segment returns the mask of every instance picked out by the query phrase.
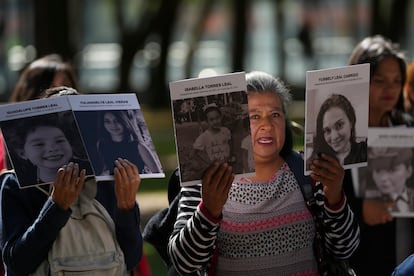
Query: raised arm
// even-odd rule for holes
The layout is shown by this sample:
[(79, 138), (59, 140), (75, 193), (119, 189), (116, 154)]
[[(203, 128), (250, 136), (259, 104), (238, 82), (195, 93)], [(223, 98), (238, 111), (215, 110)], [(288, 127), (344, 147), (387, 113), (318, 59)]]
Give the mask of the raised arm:
[[(173, 233), (170, 238), (168, 246), (168, 254), (176, 270), (181, 274), (188, 274), (199, 270), (206, 269), (214, 253), (214, 247), (221, 219), (221, 213), (224, 203), (226, 202), (229, 189), (234, 178), (231, 167), (226, 164), (213, 164), (205, 173), (203, 179), (203, 188), (201, 185), (182, 187), (181, 194), (176, 223), (175, 222)], [(200, 197), (203, 193), (203, 198)]]

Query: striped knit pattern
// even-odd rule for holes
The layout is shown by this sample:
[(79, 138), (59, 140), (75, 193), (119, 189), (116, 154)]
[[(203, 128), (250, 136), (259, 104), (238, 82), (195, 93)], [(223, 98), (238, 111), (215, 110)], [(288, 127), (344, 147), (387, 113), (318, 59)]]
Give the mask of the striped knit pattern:
[[(200, 195), (201, 185), (182, 187), (178, 215), (168, 247), (168, 252), (175, 267), (179, 273), (184, 275), (205, 270), (210, 263), (217, 243), (219, 255), (214, 275), (317, 275), (315, 258), (313, 253), (312, 246), (315, 228), (311, 215), (307, 209), (297, 182), (286, 163), (268, 183), (255, 183), (242, 179), (236, 180), (233, 184), (229, 194), (229, 198), (223, 210), (223, 219), (219, 222), (211, 221), (203, 211)], [(329, 210), (325, 207), (322, 186), (318, 184), (315, 190), (315, 197), (320, 208), (320, 215), (326, 229), (326, 248), (331, 254), (340, 258), (348, 258), (356, 248), (358, 244), (359, 228), (347, 203), (337, 211)]]
[(229, 194), (229, 198), (223, 210), (223, 220), (221, 221), (217, 241), (219, 252), (219, 258), (216, 270), (216, 275), (318, 275), (317, 266), (313, 251), (313, 242), (315, 231), (312, 215), (307, 208), (298, 184), (286, 163), (280, 170), (268, 183), (254, 183), (247, 180), (238, 180), (233, 184)]
[(324, 233), (325, 237), (325, 247), (329, 254), (339, 259), (349, 259), (352, 254), (357, 248), (359, 244), (360, 229), (352, 211), (351, 210), (349, 205), (345, 204), (341, 209), (333, 211), (327, 208), (324, 204), (324, 198), (322, 190), (323, 187), (321, 183), (316, 184), (317, 192), (315, 195), (316, 201), (320, 208), (320, 215), (325, 229), (329, 229)]

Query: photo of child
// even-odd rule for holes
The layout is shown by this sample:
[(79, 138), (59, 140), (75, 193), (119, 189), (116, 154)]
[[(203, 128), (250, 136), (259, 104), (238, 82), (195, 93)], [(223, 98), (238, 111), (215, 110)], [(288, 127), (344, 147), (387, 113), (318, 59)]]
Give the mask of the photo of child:
[(221, 111), (215, 103), (208, 104), (203, 107), (204, 114), (208, 125), (207, 129), (198, 136), (193, 145), (193, 155), (200, 168), (205, 168), (215, 161), (220, 162), (232, 162), (231, 157), (231, 133), (229, 129), (222, 124), (222, 115)]
[(87, 155), (82, 143), (78, 129), (74, 127), (73, 115), (71, 111), (61, 111), (63, 112), (45, 114), (37, 116), (21, 118), (2, 122), (1, 127), (5, 139), (11, 162), (18, 178), (19, 184), (21, 188), (27, 187), (35, 185), (48, 184), (55, 180), (57, 170), (62, 166), (72, 162), (79, 164), (80, 169), (86, 169), (87, 175), (93, 174)]
[[(243, 164), (243, 157), (242, 141), (250, 132), (249, 124), (245, 127), (246, 119), (248, 123), (247, 100), (247, 96), (244, 90), (231, 93), (198, 97), (187, 99), (173, 100), (175, 126), (175, 130), (181, 177), (182, 182), (196, 181), (200, 179), (205, 169), (214, 162), (224, 163), (225, 162), (232, 166), (236, 174), (251, 173), (255, 170), (249, 172), (246, 168), (246, 164)], [(249, 143), (244, 142), (247, 148)]]

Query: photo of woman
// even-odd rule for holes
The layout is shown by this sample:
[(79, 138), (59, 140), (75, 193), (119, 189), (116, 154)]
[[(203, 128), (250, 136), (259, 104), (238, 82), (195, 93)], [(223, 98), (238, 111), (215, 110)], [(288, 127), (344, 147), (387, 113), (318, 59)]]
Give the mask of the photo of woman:
[(319, 110), (316, 121), (316, 134), (313, 140), (313, 151), (308, 159), (307, 164), (311, 164), (312, 160), (317, 159), (319, 154), (324, 153), (335, 156), (342, 165), (347, 165), (356, 163), (367, 162), (367, 143), (366, 138), (359, 138), (357, 141), (356, 130), (356, 124), (357, 118), (355, 110), (350, 101), (344, 95), (338, 94), (331, 94), (322, 104)]
[(369, 85), (370, 81), (368, 64), (360, 64), (358, 65), (346, 66), (321, 70), (307, 71), (305, 111), (305, 174), (311, 174), (310, 166), (314, 160), (320, 159), (320, 154), (325, 154), (333, 157), (338, 160), (342, 167), (346, 170), (352, 168), (367, 166), (368, 108), (370, 99), (369, 94)]

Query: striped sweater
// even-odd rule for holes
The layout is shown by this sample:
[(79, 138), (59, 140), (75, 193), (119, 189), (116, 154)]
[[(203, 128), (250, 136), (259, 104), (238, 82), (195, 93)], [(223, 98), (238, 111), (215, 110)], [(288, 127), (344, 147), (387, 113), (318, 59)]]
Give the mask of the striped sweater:
[[(178, 213), (173, 233), (170, 238), (168, 252), (176, 270), (183, 275), (197, 272), (201, 274), (209, 268), (209, 274), (226, 275), (319, 275), (313, 247), (315, 228), (312, 216), (307, 207), (294, 174), (285, 163), (277, 173), (267, 182), (256, 183), (245, 179), (236, 179), (232, 185), (228, 199), (223, 209), (223, 216), (221, 220), (216, 220), (210, 217), (201, 200), (201, 185), (182, 187)], [(317, 184), (315, 188), (315, 198), (322, 214), (322, 219), (326, 229), (326, 241), (325, 245), (331, 254), (342, 259), (348, 258), (359, 244), (359, 229), (352, 212), (345, 200), (338, 209), (332, 210), (325, 207), (321, 184)]]

